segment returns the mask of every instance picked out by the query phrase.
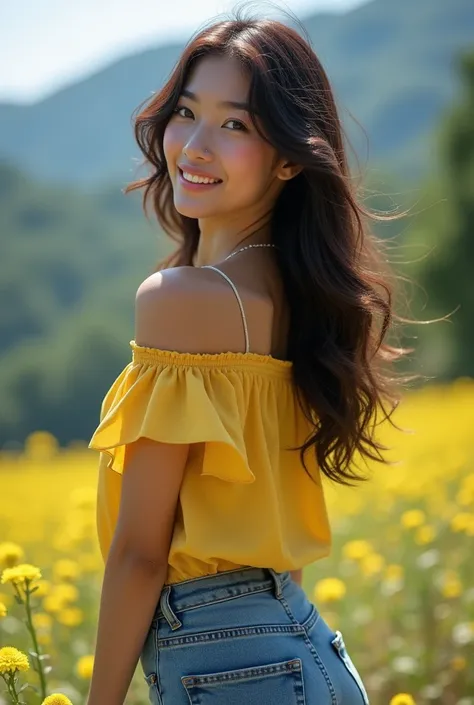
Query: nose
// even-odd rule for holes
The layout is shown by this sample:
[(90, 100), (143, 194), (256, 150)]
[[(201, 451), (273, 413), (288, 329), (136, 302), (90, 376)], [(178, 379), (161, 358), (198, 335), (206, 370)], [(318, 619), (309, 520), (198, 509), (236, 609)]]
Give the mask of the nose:
[(211, 151), (205, 146), (206, 142), (205, 136), (201, 130), (196, 130), (189, 138), (183, 148), (183, 154), (191, 160), (211, 161), (212, 159)]

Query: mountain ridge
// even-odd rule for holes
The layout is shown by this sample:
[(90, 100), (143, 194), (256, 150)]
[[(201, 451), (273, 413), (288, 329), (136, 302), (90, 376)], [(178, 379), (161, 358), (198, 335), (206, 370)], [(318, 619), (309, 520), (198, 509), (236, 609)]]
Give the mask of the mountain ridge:
[[(469, 0), (451, 0), (449, 6), (442, 0), (418, 0), (417, 4), (407, 1), (372, 0), (345, 13), (308, 15), (301, 20), (333, 84), (342, 120), (350, 140), (363, 162), (368, 147), (363, 129), (368, 135), (369, 167), (389, 164), (402, 178), (419, 179), (429, 168), (431, 135), (443, 111), (455, 96), (454, 66), (456, 55), (474, 41), (474, 4)], [(185, 43), (174, 42), (124, 56), (90, 75), (31, 105), (0, 104), (0, 157), (12, 162), (36, 178), (73, 184), (89, 189), (105, 182), (129, 182), (140, 175), (135, 171), (142, 158), (133, 137), (132, 112), (159, 90)], [(352, 114), (364, 129), (351, 119)]]

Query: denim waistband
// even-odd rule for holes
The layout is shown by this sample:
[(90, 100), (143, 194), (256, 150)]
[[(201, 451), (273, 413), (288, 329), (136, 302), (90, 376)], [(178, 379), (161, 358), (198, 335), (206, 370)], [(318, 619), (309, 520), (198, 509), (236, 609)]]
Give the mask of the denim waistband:
[(247, 567), (208, 575), (164, 586), (160, 598), (155, 614), (153, 619), (165, 618), (173, 629), (177, 629), (182, 625), (177, 616), (179, 612), (253, 592), (260, 592), (272, 590), (277, 598), (281, 597), (283, 588), (293, 580), (289, 571), (279, 573), (270, 568)]

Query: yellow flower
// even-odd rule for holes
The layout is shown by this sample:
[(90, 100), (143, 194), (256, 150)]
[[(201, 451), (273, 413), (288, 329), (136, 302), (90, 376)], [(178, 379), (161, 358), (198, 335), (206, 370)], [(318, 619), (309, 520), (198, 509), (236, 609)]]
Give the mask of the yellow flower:
[(8, 582), (22, 587), (26, 586), (27, 581), (30, 582), (41, 579), (41, 571), (36, 567), (29, 564), (21, 564), (14, 567), (5, 569), (2, 573), (1, 582), (3, 584)]
[(425, 513), (421, 510), (416, 509), (414, 510), (409, 510), (403, 513), (401, 517), (401, 523), (403, 527), (407, 529), (416, 528), (424, 524), (426, 519)]
[(452, 670), (457, 671), (461, 671), (465, 669), (467, 665), (467, 661), (465, 657), (461, 656), (457, 656), (453, 658), (452, 659), (450, 663)]
[(372, 546), (368, 541), (364, 540), (353, 540), (348, 542), (344, 545), (342, 550), (344, 557), (353, 560), (358, 560), (362, 559), (367, 555), (372, 552)]
[(13, 647), (4, 647), (0, 649), (0, 674), (13, 674), (17, 671), (27, 671), (29, 668), (29, 663), (26, 654)]
[(467, 512), (458, 512), (451, 520), (450, 526), (452, 531), (456, 533), (464, 531), (469, 527), (472, 520), (473, 515)]
[(77, 673), (81, 678), (86, 679), (90, 679), (92, 675), (94, 662), (94, 655), (88, 655), (80, 658), (76, 665), (76, 669)]
[(399, 693), (393, 697), (390, 701), (389, 705), (416, 705), (415, 701), (411, 695), (406, 693)]
[(68, 627), (73, 627), (77, 626), (83, 622), (84, 616), (82, 610), (78, 608), (66, 608), (58, 613), (57, 617), (57, 621), (62, 624)]
[(431, 525), (424, 525), (417, 528), (415, 535), (415, 542), (420, 545), (424, 545), (432, 542), (436, 535), (435, 528)]
[(24, 450), (25, 456), (34, 461), (39, 461), (39, 462), (51, 460), (58, 451), (58, 442), (54, 436), (54, 435), (46, 431), (34, 431), (27, 438), (24, 445)]
[(397, 564), (389, 564), (386, 568), (384, 574), (384, 579), (390, 581), (397, 581), (403, 579), (404, 575), (404, 566)]
[(79, 577), (80, 573), (78, 563), (69, 559), (59, 559), (54, 565), (54, 573), (57, 580), (73, 580)]
[(456, 503), (462, 506), (467, 506), (474, 503), (474, 473), (471, 473), (464, 478), (461, 488), (458, 493), (456, 497)]
[(57, 693), (47, 696), (43, 701), (41, 705), (72, 705), (71, 701), (65, 695)]
[(317, 602), (322, 603), (330, 602), (339, 600), (345, 596), (346, 588), (344, 582), (337, 578), (327, 578), (318, 581), (314, 589), (314, 595)]
[(76, 601), (79, 597), (79, 592), (76, 586), (72, 584), (68, 583), (64, 583), (55, 586), (53, 590), (53, 594), (58, 600), (62, 600), (64, 602), (72, 602)]
[(10, 542), (4, 542), (0, 544), (0, 565), (9, 568), (14, 566), (23, 558), (24, 554), (23, 549), (17, 544)]
[(7, 613), (7, 609), (4, 603), (2, 602), (0, 602), (0, 618), (1, 618), (5, 617)]
[(62, 610), (64, 606), (64, 601), (56, 596), (54, 595), (47, 595), (43, 600), (42, 604), (45, 611), (49, 613), (56, 613)]
[(383, 569), (385, 563), (385, 559), (379, 554), (375, 553), (371, 553), (364, 557), (361, 563), (361, 569), (364, 576), (369, 577), (378, 573)]
[(443, 584), (441, 588), (442, 595), (446, 598), (454, 598), (459, 597), (462, 593), (462, 585), (458, 577), (455, 573), (449, 573), (445, 578)]
[(474, 502), (474, 493), (472, 489), (465, 489), (463, 488), (457, 493), (456, 498), (456, 503), (461, 506), (468, 506)]

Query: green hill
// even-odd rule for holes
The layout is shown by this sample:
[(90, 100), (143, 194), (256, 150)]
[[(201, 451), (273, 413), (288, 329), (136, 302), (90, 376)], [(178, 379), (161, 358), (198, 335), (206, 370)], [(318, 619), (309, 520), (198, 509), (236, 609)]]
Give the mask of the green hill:
[(83, 194), (74, 189), (37, 183), (7, 164), (0, 164), (0, 249), (0, 287), (3, 295), (0, 315), (0, 442), (23, 441), (27, 434), (40, 426), (55, 433), (62, 443), (74, 438), (86, 438), (97, 417), (101, 397), (107, 385), (129, 355), (128, 342), (133, 336), (133, 296), (139, 284), (154, 268), (156, 261), (166, 253), (166, 243), (159, 237), (160, 231), (141, 215), (138, 194), (125, 197), (118, 187), (93, 194)]

